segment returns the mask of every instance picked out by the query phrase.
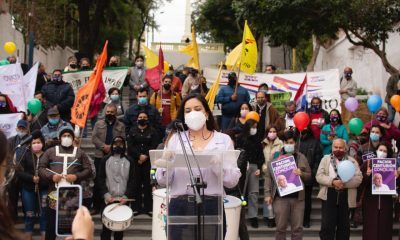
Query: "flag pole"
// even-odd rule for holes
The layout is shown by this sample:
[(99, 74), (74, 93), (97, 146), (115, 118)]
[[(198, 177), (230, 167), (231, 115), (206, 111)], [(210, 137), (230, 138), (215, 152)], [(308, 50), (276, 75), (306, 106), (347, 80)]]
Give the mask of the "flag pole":
[[(158, 66), (159, 70), (159, 75), (160, 87), (159, 91), (160, 90), (161, 107), (162, 110), (163, 108), (163, 98), (162, 94), (163, 96), (162, 81), (162, 71), (164, 66), (164, 62), (161, 63), (159, 59), (159, 65), (162, 64), (160, 65), (162, 66)], [(162, 116), (163, 112), (159, 110), (160, 116)], [(161, 40), (160, 43), (159, 50), (160, 52), (161, 46)], [(155, 106), (157, 105), (156, 98), (155, 100)], [(171, 85), (172, 83), (172, 78), (171, 80)], [(155, 97), (157, 95), (156, 93)], [(160, 56), (158, 57), (160, 58)]]
[(245, 27), (247, 23), (247, 20), (245, 20), (245, 23), (243, 31), (242, 44), (241, 52), (240, 57), (240, 61), (239, 66), (237, 79), (235, 88), (234, 90), (234, 94), (232, 95), (236, 95), (240, 77), (240, 72), (242, 61), (243, 48), (245, 48)]

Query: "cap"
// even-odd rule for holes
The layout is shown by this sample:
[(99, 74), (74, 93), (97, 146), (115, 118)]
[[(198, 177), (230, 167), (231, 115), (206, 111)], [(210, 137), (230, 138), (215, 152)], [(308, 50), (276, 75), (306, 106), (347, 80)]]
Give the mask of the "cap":
[(27, 129), (28, 127), (28, 122), (25, 120), (22, 119), (17, 122), (17, 127), (22, 127)]
[(228, 75), (228, 79), (235, 78), (237, 78), (237, 76), (235, 72), (230, 72)]
[(75, 138), (74, 129), (73, 131), (72, 127), (68, 126), (62, 126), (59, 131), (59, 137), (61, 140), (61, 137), (63, 134), (67, 132), (71, 134), (73, 138)]
[(48, 110), (47, 116), (48, 115), (59, 115), (59, 112), (57, 107), (55, 106), (51, 108)]

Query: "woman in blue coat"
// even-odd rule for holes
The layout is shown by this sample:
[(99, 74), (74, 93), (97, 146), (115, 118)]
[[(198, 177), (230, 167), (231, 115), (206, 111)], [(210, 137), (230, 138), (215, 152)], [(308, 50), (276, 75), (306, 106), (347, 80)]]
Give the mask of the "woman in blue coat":
[(332, 149), (332, 143), (334, 139), (339, 138), (344, 139), (348, 144), (349, 136), (348, 138), (348, 133), (346, 127), (343, 125), (341, 116), (340, 112), (336, 109), (332, 109), (329, 114), (329, 118), (326, 123), (323, 127), (321, 131), (320, 137), (320, 141), (322, 145), (323, 149), (323, 154), (326, 155), (331, 153)]

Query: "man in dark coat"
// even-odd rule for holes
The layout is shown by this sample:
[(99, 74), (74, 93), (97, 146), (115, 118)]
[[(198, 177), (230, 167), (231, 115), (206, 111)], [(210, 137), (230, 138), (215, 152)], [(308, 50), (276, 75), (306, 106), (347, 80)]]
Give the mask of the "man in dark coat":
[(50, 82), (48, 82), (43, 86), (42, 91), (47, 104), (51, 107), (53, 106), (57, 106), (59, 112), (62, 120), (67, 121), (65, 122), (70, 122), (71, 116), (71, 109), (74, 103), (75, 97), (74, 91), (69, 83), (64, 82), (62, 78), (62, 74), (61, 70), (54, 70), (52, 78)]

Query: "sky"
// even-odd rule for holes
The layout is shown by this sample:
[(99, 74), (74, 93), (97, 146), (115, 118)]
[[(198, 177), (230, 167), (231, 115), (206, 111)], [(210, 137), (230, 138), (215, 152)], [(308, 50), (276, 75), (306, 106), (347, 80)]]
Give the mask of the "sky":
[[(185, 0), (173, 0), (169, 2), (164, 1), (163, 6), (155, 12), (155, 17), (156, 21), (159, 26), (159, 30), (154, 30), (154, 42), (180, 42), (182, 37), (184, 33), (185, 17)], [(150, 31), (148, 35), (149, 41), (149, 45), (152, 39), (152, 35)]]

